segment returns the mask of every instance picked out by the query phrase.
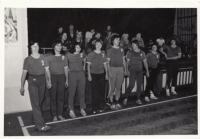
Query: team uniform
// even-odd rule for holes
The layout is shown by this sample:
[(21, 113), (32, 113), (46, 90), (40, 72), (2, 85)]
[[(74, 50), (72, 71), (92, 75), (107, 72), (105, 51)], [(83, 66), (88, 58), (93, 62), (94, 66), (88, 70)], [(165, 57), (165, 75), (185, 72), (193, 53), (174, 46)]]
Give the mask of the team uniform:
[(51, 101), (50, 101), (52, 117), (53, 115), (54, 117), (58, 115), (62, 116), (63, 112), (64, 102), (65, 84), (66, 79), (64, 69), (68, 67), (68, 61), (66, 57), (61, 55), (59, 56), (51, 55), (46, 58), (45, 67), (45, 68), (49, 68), (51, 76), (51, 82), (52, 86), (50, 89), (50, 97)]
[(147, 60), (146, 59), (145, 53), (141, 50), (138, 52), (134, 52), (136, 51), (132, 50), (127, 53), (127, 60), (131, 60), (129, 62), (129, 68), (130, 74), (129, 81), (129, 85), (125, 92), (126, 98), (127, 100), (135, 84), (135, 81), (137, 81), (137, 92), (136, 90), (137, 96), (138, 101), (140, 98), (141, 87), (143, 78), (143, 61)]
[(149, 52), (146, 56), (147, 60), (148, 67), (150, 74), (150, 75), (147, 79), (146, 89), (145, 92), (145, 96), (148, 96), (149, 98), (150, 94), (150, 90), (154, 91), (152, 90), (154, 90), (154, 86), (156, 83), (158, 72), (158, 68), (157, 66), (160, 59), (160, 54), (158, 53)]
[[(177, 77), (179, 69), (179, 63), (177, 59), (173, 59), (175, 60), (167, 60), (167, 80), (166, 84), (168, 87), (169, 89), (171, 81), (172, 79), (172, 83), (171, 86), (172, 86), (176, 87), (177, 83)], [(174, 48), (171, 46), (163, 46), (163, 49), (166, 53), (168, 58), (178, 56), (178, 54), (181, 54), (181, 48), (177, 46)]]
[[(110, 61), (110, 68), (112, 76), (111, 80), (110, 78), (109, 81), (110, 87), (109, 96), (112, 97), (114, 92), (115, 91), (115, 96), (118, 98), (120, 98), (120, 91), (124, 78), (124, 73), (123, 58), (125, 57), (124, 54), (124, 50), (121, 48), (115, 48), (111, 47), (111, 48), (107, 50), (107, 59), (111, 60)], [(116, 89), (116, 92), (115, 90)]]
[(46, 125), (44, 119), (43, 120), (41, 109), (42, 111), (42, 103), (44, 99), (46, 83), (45, 77), (45, 73), (44, 64), (45, 58), (43, 55), (39, 55), (41, 56), (37, 59), (31, 56), (27, 57), (24, 62), (23, 69), (24, 71), (28, 71), (29, 74), (28, 79), (28, 87), (31, 104), (33, 112), (33, 119), (35, 124), (35, 128), (38, 129), (40, 129)]
[(108, 63), (107, 62), (107, 59), (105, 53), (103, 52), (97, 53), (93, 51), (94, 52), (89, 53), (88, 56), (87, 63), (90, 64), (91, 69), (90, 70), (92, 79), (91, 84), (91, 91), (92, 109), (93, 111), (102, 110), (104, 110), (104, 105), (105, 87), (105, 77), (104, 64)]
[(83, 69), (83, 61), (85, 57), (84, 53), (75, 54), (67, 53), (67, 56), (66, 54), (69, 64), (69, 96), (68, 101), (70, 110), (74, 111), (74, 98), (76, 91), (77, 90), (79, 94), (80, 102), (80, 107), (81, 109), (85, 109), (86, 108), (85, 99), (85, 86), (86, 82), (85, 75), (85, 71)]

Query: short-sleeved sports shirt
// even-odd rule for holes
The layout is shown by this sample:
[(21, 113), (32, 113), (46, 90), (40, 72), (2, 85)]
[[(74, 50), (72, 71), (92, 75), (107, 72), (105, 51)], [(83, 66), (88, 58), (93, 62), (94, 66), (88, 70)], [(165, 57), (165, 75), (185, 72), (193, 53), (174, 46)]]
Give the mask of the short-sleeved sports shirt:
[(70, 71), (79, 71), (83, 70), (83, 59), (85, 58), (85, 54), (83, 53), (76, 54), (72, 54), (68, 52), (66, 55), (67, 57)]
[(45, 74), (44, 64), (45, 62), (45, 57), (41, 54), (39, 58), (38, 59), (34, 58), (31, 56), (27, 57), (24, 61), (23, 70), (24, 70), (28, 71), (30, 75), (41, 75)]
[(181, 48), (177, 46), (174, 48), (171, 46), (164, 46), (162, 47), (163, 49), (166, 53), (168, 57), (169, 58), (173, 57), (178, 56), (178, 53), (181, 53)]
[(124, 52), (123, 48), (115, 48), (111, 47), (111, 48), (107, 50), (107, 59), (110, 59), (110, 66), (113, 67), (123, 67), (123, 64)]
[(129, 63), (129, 65), (134, 66), (136, 70), (142, 70), (142, 65), (144, 60), (145, 61), (146, 60), (146, 56), (144, 52), (141, 50), (138, 52), (133, 51), (135, 50), (131, 50), (131, 51), (127, 53), (127, 59), (130, 60)]
[(103, 52), (97, 53), (93, 51), (94, 52), (89, 53), (88, 56), (87, 63), (90, 64), (91, 64), (91, 73), (95, 74), (99, 74), (104, 73), (104, 64), (108, 63), (107, 62), (107, 59), (105, 53), (106, 52)]
[(47, 57), (45, 63), (45, 68), (49, 67), (51, 75), (52, 74), (64, 74), (65, 72), (64, 73), (64, 68), (68, 67), (68, 61), (66, 56), (61, 55), (59, 56), (51, 55)]
[(150, 53), (146, 53), (148, 54), (146, 55), (148, 67), (155, 68), (156, 68), (160, 58), (160, 54), (158, 53), (155, 54), (151, 52), (148, 52)]

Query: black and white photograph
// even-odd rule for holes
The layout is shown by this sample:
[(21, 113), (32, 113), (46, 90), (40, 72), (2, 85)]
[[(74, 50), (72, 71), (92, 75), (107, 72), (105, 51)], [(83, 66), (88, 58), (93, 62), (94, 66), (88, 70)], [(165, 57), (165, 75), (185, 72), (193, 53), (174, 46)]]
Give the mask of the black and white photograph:
[(1, 7), (2, 27), (4, 26), (3, 51), (4, 72), (3, 79), (4, 86), (2, 96), (2, 104), (3, 136), (67, 136), (87, 136), (94, 137), (101, 136), (118, 137), (124, 135), (131, 137), (149, 135), (158, 135), (148, 137), (174, 137), (169, 135), (177, 135), (187, 138), (199, 138), (198, 117), (198, 59), (198, 21), (200, 4), (198, 1), (168, 2), (164, 3), (152, 1), (140, 2), (133, 1), (129, 4), (121, 1), (98, 1), (91, 4), (89, 0), (84, 4), (80, 2), (58, 1), (51, 0), (47, 5), (37, 2), (38, 6), (27, 1), (18, 5), (15, 2), (11, 4), (4, 1)]

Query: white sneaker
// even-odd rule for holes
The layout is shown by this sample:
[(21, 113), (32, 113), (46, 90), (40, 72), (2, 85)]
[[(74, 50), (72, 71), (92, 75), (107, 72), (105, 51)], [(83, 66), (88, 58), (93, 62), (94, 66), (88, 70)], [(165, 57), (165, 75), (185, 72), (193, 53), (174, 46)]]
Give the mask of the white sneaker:
[(143, 103), (139, 100), (137, 100), (136, 103), (140, 105)]
[(81, 109), (81, 113), (84, 118), (86, 115), (87, 115), (84, 109)]
[(151, 94), (150, 97), (150, 99), (157, 100), (158, 98), (153, 95), (155, 94)]
[(60, 115), (58, 117), (61, 121), (66, 119)]
[(170, 93), (173, 95), (177, 95), (177, 93), (178, 92), (174, 91)]
[(150, 101), (148, 97), (146, 95), (145, 97), (145, 101), (148, 102)]
[(54, 116), (53, 121), (53, 122), (58, 121), (57, 116)]
[(168, 92), (166, 92), (166, 96), (169, 97), (170, 97), (170, 93)]
[(122, 108), (120, 104), (119, 103), (115, 106), (116, 108), (117, 109), (121, 109)]
[(70, 110), (69, 113), (69, 114), (71, 118), (75, 118), (76, 116), (74, 112), (75, 111)]
[(127, 105), (127, 99), (124, 99), (123, 104), (126, 105)]
[(112, 104), (111, 107), (112, 110), (116, 110), (116, 108), (115, 104)]

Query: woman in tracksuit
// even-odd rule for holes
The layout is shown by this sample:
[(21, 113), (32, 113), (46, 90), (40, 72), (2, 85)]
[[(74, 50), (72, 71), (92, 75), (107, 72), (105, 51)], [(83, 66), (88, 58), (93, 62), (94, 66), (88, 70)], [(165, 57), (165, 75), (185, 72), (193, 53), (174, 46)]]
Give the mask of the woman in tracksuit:
[(105, 54), (106, 53), (101, 51), (102, 46), (103, 42), (99, 39), (95, 40), (95, 50), (89, 53), (88, 56), (87, 62), (88, 64), (87, 68), (88, 70), (88, 80), (91, 81), (91, 94), (92, 108), (93, 114), (96, 114), (97, 112), (101, 112), (100, 113), (104, 111), (104, 105), (105, 87), (105, 79), (108, 80), (107, 67), (107, 59)]
[[(119, 40), (120, 38), (118, 34), (114, 34), (113, 36), (112, 34), (111, 43), (112, 47), (111, 48), (107, 50), (108, 68), (109, 78), (109, 82), (110, 88), (108, 96), (110, 99), (111, 105), (111, 109), (113, 110), (117, 109), (121, 109), (121, 105), (119, 104), (119, 100), (121, 91), (121, 87), (124, 79), (124, 75), (127, 75), (126, 64), (124, 53), (124, 49), (119, 47), (120, 40)], [(113, 95), (115, 91), (115, 105), (113, 102)]]
[(151, 47), (151, 51), (146, 54), (148, 55), (146, 55), (148, 67), (150, 74), (149, 78), (147, 78), (147, 81), (145, 93), (145, 101), (149, 102), (150, 101), (149, 98), (150, 96), (150, 99), (154, 99), (155, 100), (159, 98), (155, 97), (153, 92), (152, 92), (154, 89), (155, 84), (156, 84), (158, 72), (159, 72), (158, 69), (158, 63), (160, 58), (160, 54), (157, 51), (157, 47), (156, 45), (152, 45)]
[(176, 45), (176, 40), (174, 39), (171, 40), (171, 44), (170, 46), (166, 46), (166, 45), (161, 48), (160, 47), (160, 52), (165, 55), (165, 57), (167, 61), (167, 74), (166, 91), (166, 96), (170, 96), (170, 90), (169, 92), (170, 86), (171, 83), (171, 93), (172, 95), (176, 95), (177, 94), (175, 90), (175, 88), (177, 84), (177, 77), (179, 69), (179, 64), (178, 59), (181, 58), (181, 48)]
[(127, 104), (127, 100), (131, 92), (134, 87), (135, 83), (136, 80), (137, 82), (137, 89), (136, 93), (137, 95), (137, 99), (136, 103), (140, 105), (143, 103), (140, 100), (141, 87), (143, 78), (143, 65), (142, 67), (143, 63), (146, 70), (146, 76), (149, 77), (149, 72), (147, 62), (146, 62), (147, 60), (144, 52), (138, 48), (138, 44), (139, 45), (137, 40), (133, 40), (131, 43), (132, 47), (132, 50), (127, 53), (127, 68), (129, 67), (128, 75), (130, 75), (129, 80), (129, 85), (125, 92), (126, 97), (125, 98), (123, 102), (125, 106)]
[(46, 84), (45, 79), (45, 72), (44, 65), (45, 57), (41, 54), (38, 53), (39, 49), (38, 42), (36, 41), (31, 41), (30, 46), (30, 47), (32, 54), (25, 59), (24, 63), (22, 76), (21, 81), (21, 87), (20, 92), (23, 97), (24, 95), (24, 86), (27, 74), (27, 72), (29, 73), (28, 80), (28, 89), (31, 103), (33, 114), (33, 118), (35, 126), (36, 129), (40, 131), (47, 131), (51, 128), (50, 127), (46, 125), (44, 119), (43, 119), (41, 110), (42, 108), (42, 103), (44, 99), (45, 93)]
[(86, 62), (85, 55), (82, 51), (84, 50), (82, 49), (81, 48), (81, 44), (77, 42), (76, 42), (70, 51), (66, 55), (68, 59), (69, 65), (69, 94), (68, 101), (69, 113), (70, 117), (75, 118), (76, 116), (74, 112), (74, 99), (76, 91), (79, 93), (80, 103), (80, 111), (83, 117), (87, 115), (84, 109), (86, 108), (85, 99), (85, 86), (86, 82), (85, 75), (85, 64)]
[(62, 120), (66, 119), (61, 115), (63, 114), (64, 100), (65, 86), (67, 89), (68, 85), (68, 61), (66, 57), (60, 54), (60, 53), (62, 49), (62, 42), (60, 41), (56, 41), (53, 45), (53, 50), (54, 48), (55, 55), (51, 55), (46, 58), (45, 67), (46, 73), (48, 78), (47, 79), (47, 86), (50, 90), (50, 98), (51, 112), (53, 117), (53, 121), (57, 121), (58, 119)]

